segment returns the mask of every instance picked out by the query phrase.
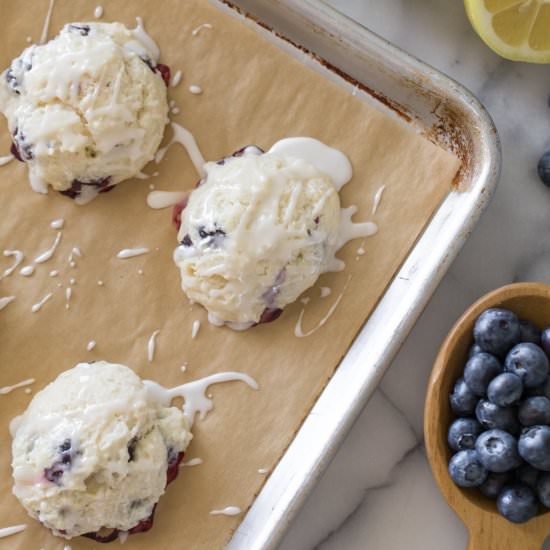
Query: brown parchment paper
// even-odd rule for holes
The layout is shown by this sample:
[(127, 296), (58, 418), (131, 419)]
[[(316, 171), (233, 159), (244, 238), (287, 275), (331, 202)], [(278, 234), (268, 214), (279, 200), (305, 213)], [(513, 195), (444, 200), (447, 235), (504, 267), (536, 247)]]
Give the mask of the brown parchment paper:
[[(346, 272), (326, 275), (306, 294), (312, 297), (303, 320), (308, 331), (327, 312), (351, 274), (353, 279), (329, 323), (309, 338), (299, 339), (292, 334), (302, 303), (288, 307), (279, 321), (241, 333), (210, 326), (200, 306), (191, 307), (180, 289), (179, 274), (170, 257), (177, 242), (169, 211), (151, 211), (144, 202), (151, 182), (159, 189), (191, 189), (198, 178), (184, 150), (174, 145), (160, 165), (147, 166), (146, 172), (160, 171), (160, 176), (151, 180), (127, 182), (83, 208), (52, 192), (47, 196), (36, 194), (29, 187), (25, 166), (15, 161), (0, 169), (0, 247), (22, 249), (29, 260), (50, 246), (56, 233), (48, 225), (54, 218), (66, 218), (62, 242), (55, 256), (28, 279), (16, 274), (0, 282), (0, 296), (15, 295), (17, 300), (0, 313), (0, 387), (34, 376), (33, 394), (61, 372), (79, 362), (100, 358), (129, 365), (142, 376), (170, 386), (220, 371), (235, 370), (250, 374), (262, 385), (259, 393), (238, 382), (212, 386), (216, 410), (203, 422), (197, 421), (186, 458), (201, 457), (204, 465), (183, 469), (158, 505), (154, 528), (149, 533), (130, 536), (125, 549), (220, 549), (226, 543), (242, 517), (209, 516), (210, 510), (236, 504), (246, 511), (265, 480), (256, 470), (274, 467), (359, 330), (450, 186), (459, 164), (457, 159), (266, 43), (259, 35), (203, 0), (124, 1), (102, 0), (105, 21), (121, 21), (133, 27), (136, 16), (143, 16), (147, 30), (160, 44), (163, 62), (184, 73), (183, 83), (168, 92), (182, 112), (173, 118), (192, 131), (207, 159), (218, 159), (251, 142), (267, 149), (279, 138), (296, 135), (313, 136), (346, 152), (354, 164), (355, 178), (341, 193), (343, 205), (358, 204), (357, 220), (369, 219), (374, 194), (382, 183), (387, 187), (375, 218), (381, 231), (365, 243), (366, 254), (355, 260), (360, 241), (353, 241), (340, 255), (347, 263)], [(61, 549), (62, 542), (28, 517), (11, 493), (9, 419), (23, 411), (31, 397), (21, 389), (0, 397), (0, 527), (27, 522), (27, 531), (0, 541), (0, 549)], [(0, 0), (0, 69), (26, 46), (26, 37), (39, 38), (48, 2), (44, 0)], [(50, 38), (67, 22), (92, 20), (96, 1), (56, 0), (49, 34)], [(120, 248), (148, 246), (153, 252), (127, 261), (114, 258)], [(147, 363), (147, 340), (155, 329), (160, 329), (154, 363)], [(4, 119), (0, 123), (0, 154), (8, 154), (9, 139)], [(70, 310), (65, 309), (64, 288), (72, 276), (76, 278)], [(74, 245), (84, 252), (75, 269), (68, 266), (67, 256)], [(72, 550), (104, 547), (80, 537), (71, 541)], [(38, 313), (30, 313), (31, 306), (50, 291), (55, 297)], [(214, 26), (194, 38), (190, 32), (202, 22)], [(194, 319), (203, 321), (197, 339), (191, 339), (191, 326)], [(187, 89), (193, 83), (205, 89), (202, 96), (193, 96)], [(332, 296), (320, 300), (320, 285), (332, 287)], [(94, 352), (85, 351), (88, 340), (98, 341)], [(59, 279), (47, 276), (51, 269), (60, 270)], [(12, 262), (0, 257), (2, 270)], [(187, 361), (187, 373), (179, 369)]]

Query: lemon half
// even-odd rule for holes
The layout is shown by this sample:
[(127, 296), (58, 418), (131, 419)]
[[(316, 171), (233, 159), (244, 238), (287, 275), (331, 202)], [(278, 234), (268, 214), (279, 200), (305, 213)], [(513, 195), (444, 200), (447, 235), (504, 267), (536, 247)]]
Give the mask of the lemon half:
[(490, 48), (502, 57), (517, 61), (524, 61), (536, 63), (550, 63), (550, 0), (465, 0), (465, 5), (468, 16), (474, 28), (478, 34)]

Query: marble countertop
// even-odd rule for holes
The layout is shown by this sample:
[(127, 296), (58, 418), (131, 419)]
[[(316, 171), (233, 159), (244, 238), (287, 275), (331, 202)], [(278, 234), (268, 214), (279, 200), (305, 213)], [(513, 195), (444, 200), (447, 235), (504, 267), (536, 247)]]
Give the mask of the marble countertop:
[[(550, 280), (550, 189), (543, 186), (536, 174), (536, 165), (541, 154), (550, 148), (550, 67), (508, 62), (493, 54), (471, 29), (460, 0), (328, 0), (331, 4), (387, 39), (456, 79), (475, 93), (493, 116), (502, 141), (503, 173), (494, 198), (475, 231), (446, 276), (374, 395), (283, 541), (280, 550), (398, 550), (464, 550), (467, 545), (467, 531), (438, 492), (425, 456), (422, 428), (424, 399), (428, 377), (439, 346), (456, 319), (472, 302), (491, 289), (518, 280)], [(550, 550), (550, 540), (543, 547)]]

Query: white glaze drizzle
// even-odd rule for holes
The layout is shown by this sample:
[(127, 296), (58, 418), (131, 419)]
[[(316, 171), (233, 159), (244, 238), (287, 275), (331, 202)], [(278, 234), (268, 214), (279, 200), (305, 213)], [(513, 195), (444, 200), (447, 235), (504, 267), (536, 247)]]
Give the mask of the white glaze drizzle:
[(203, 93), (203, 89), (198, 85), (194, 84), (189, 87), (189, 92), (195, 95), (200, 95)]
[(185, 467), (192, 467), (203, 464), (203, 460), (200, 458), (194, 458), (192, 459), (191, 459), (182, 463), (182, 466)]
[(35, 269), (34, 265), (28, 265), (23, 267), (19, 270), (19, 274), (20, 274), (25, 277), (29, 277), (34, 274), (35, 270)]
[(192, 339), (195, 339), (200, 329), (201, 324), (200, 320), (194, 320), (192, 326)]
[(124, 544), (127, 540), (129, 535), (128, 531), (119, 531), (118, 535), (118, 539), (120, 543), (120, 544)]
[(31, 312), (35, 313), (41, 310), (45, 303), (51, 299), (53, 295), (53, 293), (49, 292), (51, 293), (46, 294), (40, 301), (34, 304), (31, 308)]
[(70, 266), (72, 267), (76, 267), (76, 262), (75, 258), (78, 257), (82, 257), (82, 253), (79, 247), (73, 247), (68, 257), (68, 261)]
[(76, 279), (74, 278), (70, 278), (69, 280), (69, 284), (72, 286), (76, 285)]
[[(178, 69), (171, 79), (170, 84), (171, 87), (176, 87), (181, 82), (182, 76), (182, 71)], [(175, 105), (171, 105), (172, 108)]]
[(357, 249), (357, 251), (356, 252), (358, 256), (361, 256), (365, 254), (366, 252), (362, 245)]
[(59, 230), (63, 228), (64, 226), (64, 219), (62, 218), (61, 218), (53, 220), (50, 224), (50, 227), (53, 229)]
[(14, 296), (8, 296), (0, 298), (0, 311), (1, 311), (7, 307), (10, 303), (14, 301), (16, 297)]
[(372, 215), (375, 215), (377, 211), (381, 201), (384, 190), (385, 192), (386, 186), (382, 185), (376, 192), (373, 199)]
[(352, 220), (353, 215), (357, 212), (357, 207), (354, 205), (346, 208), (342, 208), (340, 214), (340, 222), (338, 230), (338, 236), (333, 248), (333, 257), (329, 262), (326, 272), (333, 272), (342, 271), (345, 267), (345, 263), (341, 260), (335, 257), (336, 253), (351, 240), (362, 237), (368, 237), (377, 233), (378, 229), (377, 225), (371, 222), (359, 223), (354, 223)]
[(104, 286), (104, 282), (102, 280), (98, 280), (97, 283), (97, 285), (101, 287)]
[(4, 250), (2, 254), (6, 257), (14, 257), (14, 262), (9, 268), (5, 269), (1, 276), (0, 275), (0, 280), (11, 275), (14, 272), (24, 259), (24, 255), (21, 251), (17, 250)]
[(342, 152), (327, 145), (315, 139), (307, 137), (294, 137), (283, 139), (275, 143), (268, 152), (279, 156), (303, 159), (311, 164), (330, 177), (338, 191), (347, 183), (351, 180), (353, 172), (351, 164), (348, 158)]
[(26, 42), (30, 44), (32, 42), (32, 38), (31, 36), (27, 36), (26, 38)]
[(45, 18), (41, 35), (39, 43), (44, 44), (47, 40), (50, 22), (52, 13), (54, 8), (55, 0), (50, 0), (50, 1), (47, 13)]
[(70, 304), (69, 303), (72, 296), (72, 289), (71, 287), (67, 287), (65, 290), (66, 301), (65, 308), (68, 309), (70, 308)]
[(134, 176), (137, 179), (145, 180), (150, 178), (151, 176), (141, 171)]
[(212, 400), (205, 395), (206, 391), (210, 385), (219, 383), (235, 381), (242, 381), (255, 390), (260, 389), (255, 380), (247, 374), (235, 372), (222, 372), (172, 388), (166, 388), (155, 382), (148, 380), (144, 381), (151, 399), (158, 402), (164, 406), (168, 406), (174, 398), (180, 397), (184, 399), (183, 411), (191, 427), (194, 421), (195, 416), (198, 412), (200, 420), (204, 420), (207, 414), (213, 409), (214, 405)]
[(120, 259), (127, 259), (146, 254), (150, 252), (150, 249), (145, 247), (138, 247), (140, 248), (126, 249), (122, 249), (117, 253), (116, 257)]
[(256, 471), (261, 475), (264, 475), (268, 473), (269, 471), (269, 469), (265, 468), (261, 468)]
[(161, 209), (173, 206), (183, 200), (187, 197), (189, 193), (185, 191), (178, 191), (174, 192), (166, 191), (161, 191), (159, 190), (150, 192), (147, 197), (147, 204), (150, 208), (155, 209)]
[(203, 29), (213, 29), (213, 27), (211, 24), (207, 23), (203, 23), (194, 29), (191, 34), (195, 37), (198, 36)]
[(210, 515), (216, 515), (235, 516), (241, 513), (241, 509), (239, 507), (233, 506), (229, 506), (225, 508), (218, 510), (214, 510), (210, 511)]
[(3, 395), (11, 393), (13, 390), (33, 384), (36, 380), (33, 378), (29, 378), (13, 385), (2, 387), (0, 389), (0, 394)]
[(27, 524), (20, 524), (22, 525), (18, 525), (2, 528), (0, 528), (0, 538), (8, 537), (9, 536), (21, 532), (27, 528)]
[(0, 166), (2, 166), (6, 165), (13, 160), (14, 160), (15, 157), (14, 156), (10, 154), (10, 155), (0, 157)]
[(51, 272), (50, 270), (49, 276), (53, 278), (53, 277), (57, 277), (59, 274), (60, 273), (56, 270), (52, 270)]
[(94, 340), (90, 340), (87, 345), (86, 347), (87, 351), (92, 351), (96, 346), (96, 341)]
[(32, 392), (32, 390), (30, 388), (26, 388), (24, 391), (25, 394), (31, 394)]
[(155, 162), (158, 163), (163, 159), (169, 147), (173, 144), (178, 143), (185, 148), (197, 172), (201, 178), (205, 175), (204, 167), (205, 161), (203, 156), (199, 149), (194, 136), (186, 129), (180, 125), (172, 121), (173, 136), (171, 141), (164, 147), (158, 150), (155, 156)]
[(48, 249), (33, 259), (34, 263), (38, 264), (43, 263), (51, 259), (55, 252), (61, 240), (62, 232), (58, 231), (54, 242), (52, 246)]
[(154, 61), (157, 62), (160, 58), (160, 49), (154, 40), (147, 33), (144, 28), (143, 21), (141, 17), (136, 17), (137, 24), (136, 28), (131, 30), (132, 33), (136, 39), (148, 49), (152, 56)]
[(342, 291), (333, 304), (327, 313), (319, 322), (313, 329), (304, 333), (302, 327), (302, 322), (305, 311), (305, 307), (301, 311), (298, 320), (296, 324), (294, 332), (295, 336), (300, 338), (307, 337), (313, 334), (323, 326), (324, 326), (329, 319), (331, 317), (341, 301), (346, 291), (348, 286), (351, 279), (350, 275)]
[(156, 339), (160, 332), (160, 330), (155, 330), (151, 335), (148, 341), (147, 348), (148, 362), (153, 362), (155, 354), (156, 348)]
[(321, 287), (320, 290), (320, 294), (321, 298), (323, 298), (328, 297), (331, 293), (332, 292), (330, 288), (328, 287)]
[(103, 15), (103, 13), (104, 11), (102, 6), (98, 5), (95, 9), (94, 12), (94, 16), (96, 19), (100, 19)]

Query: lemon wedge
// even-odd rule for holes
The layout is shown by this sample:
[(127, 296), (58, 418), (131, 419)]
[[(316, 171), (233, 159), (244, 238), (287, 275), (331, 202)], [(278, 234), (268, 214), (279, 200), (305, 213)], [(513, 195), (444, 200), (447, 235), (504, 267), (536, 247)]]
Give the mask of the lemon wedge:
[(550, 0), (465, 0), (465, 5), (468, 16), (476, 32), (490, 48), (502, 57), (517, 61), (524, 61), (536, 63), (550, 63)]

